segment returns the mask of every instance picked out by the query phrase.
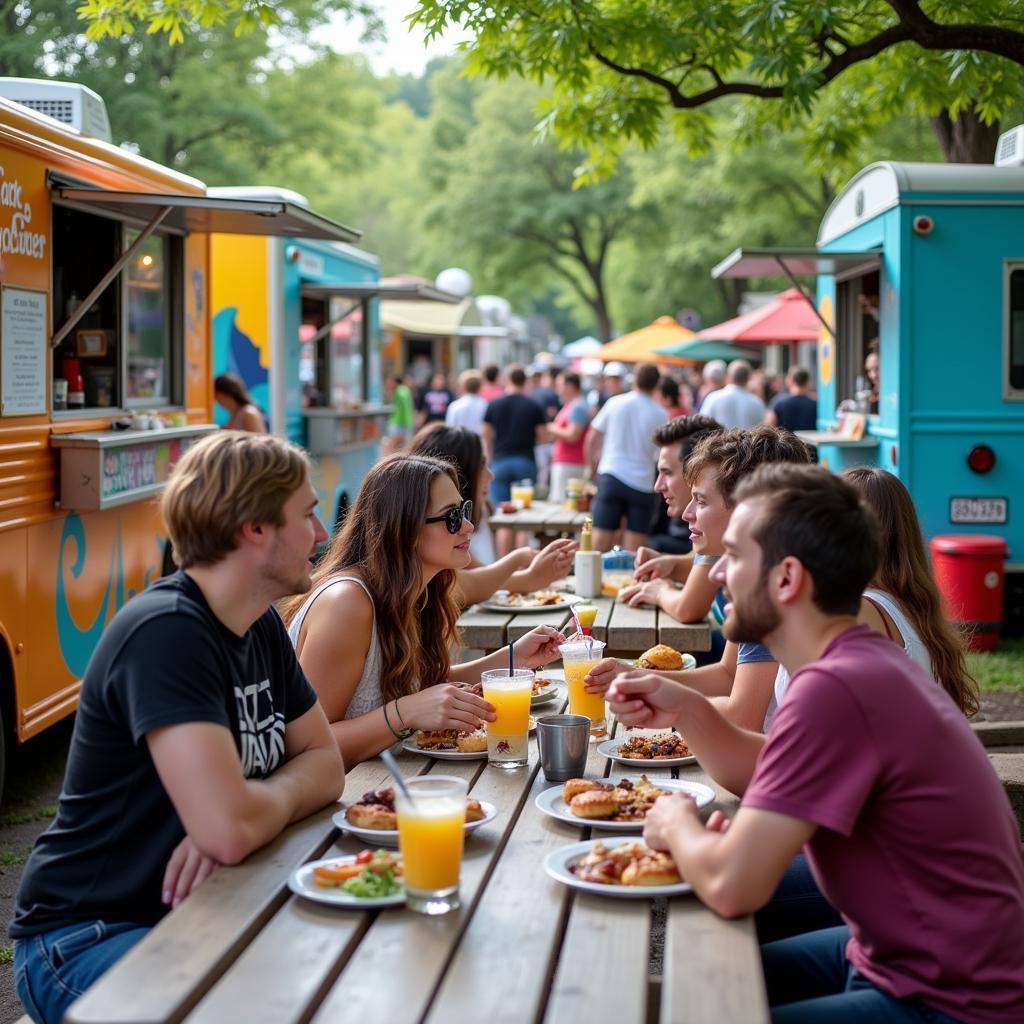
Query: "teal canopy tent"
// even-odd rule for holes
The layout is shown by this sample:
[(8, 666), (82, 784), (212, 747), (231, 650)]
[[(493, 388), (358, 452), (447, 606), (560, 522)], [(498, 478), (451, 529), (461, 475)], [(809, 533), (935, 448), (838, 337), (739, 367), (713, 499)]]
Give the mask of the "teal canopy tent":
[(717, 359), (728, 361), (743, 359), (759, 363), (763, 358), (763, 349), (759, 346), (739, 346), (723, 341), (696, 338), (685, 342), (664, 346), (657, 349), (658, 353), (701, 362)]

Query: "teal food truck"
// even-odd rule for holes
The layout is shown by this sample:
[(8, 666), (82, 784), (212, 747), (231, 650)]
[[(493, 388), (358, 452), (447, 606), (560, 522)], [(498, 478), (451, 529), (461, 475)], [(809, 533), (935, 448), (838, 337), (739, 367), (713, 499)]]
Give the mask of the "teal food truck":
[(712, 271), (714, 276), (753, 277), (782, 276), (799, 286), (801, 278), (817, 277), (816, 303), (809, 295), (822, 323), (817, 350), (818, 430), (806, 438), (817, 445), (820, 461), (837, 471), (856, 464), (878, 466), (897, 474), (912, 493), (926, 536), (982, 532), (1003, 538), (1007, 546), (1006, 620), (1019, 630), (1024, 576), (1024, 267), (1024, 129), (1001, 137), (996, 166), (878, 162), (860, 170), (833, 201), (821, 224), (815, 249), (738, 249)]
[[(458, 302), (456, 297), (418, 282), (381, 282), (379, 258), (353, 245), (359, 234), (351, 231), (334, 241), (213, 234), (210, 241), (211, 281), (211, 335), (214, 376), (230, 371), (240, 377), (267, 418), (270, 430), (307, 448), (312, 458), (320, 515), (329, 530), (340, 521), (369, 469), (378, 460), (390, 407), (383, 402), (378, 299)], [(306, 207), (306, 198), (287, 190), (260, 188), (210, 189), (218, 197), (286, 200)], [(226, 422), (227, 414), (218, 409), (218, 422)]]

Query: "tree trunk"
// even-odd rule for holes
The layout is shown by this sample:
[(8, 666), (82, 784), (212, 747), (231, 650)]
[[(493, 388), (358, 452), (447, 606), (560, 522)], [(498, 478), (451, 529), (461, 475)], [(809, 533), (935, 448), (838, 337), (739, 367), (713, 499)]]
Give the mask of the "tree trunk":
[(613, 336), (610, 317), (603, 289), (599, 285), (592, 307), (599, 339), (603, 344), (611, 341)]
[(947, 161), (953, 163), (975, 163), (992, 164), (1001, 125), (998, 121), (990, 125), (981, 121), (976, 109), (972, 107), (958, 115), (955, 120), (951, 118), (948, 110), (944, 110), (938, 115), (930, 118), (944, 154)]

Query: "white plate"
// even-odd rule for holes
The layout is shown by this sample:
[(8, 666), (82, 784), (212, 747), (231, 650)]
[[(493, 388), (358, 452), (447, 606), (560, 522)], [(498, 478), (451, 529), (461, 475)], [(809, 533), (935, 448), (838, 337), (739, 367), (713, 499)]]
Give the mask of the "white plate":
[[(535, 800), (536, 807), (544, 813), (556, 819), (578, 826), (618, 832), (642, 832), (644, 821), (619, 821), (582, 818), (572, 813), (562, 797), (562, 786), (557, 786), (539, 793)], [(698, 807), (706, 806), (715, 800), (715, 792), (705, 784), (689, 781), (654, 778), (649, 780), (654, 785), (667, 791), (687, 793), (696, 800)], [(639, 781), (639, 776), (617, 776), (627, 778), (634, 783)], [(617, 777), (613, 775), (604, 781), (617, 782)]]
[(440, 750), (431, 750), (422, 748), (417, 745), (414, 737), (408, 737), (403, 744), (403, 749), (410, 752), (442, 760), (449, 760), (458, 761), (487, 759), (487, 750), (468, 752)]
[[(346, 811), (339, 811), (333, 815), (332, 820), (335, 825), (370, 846), (397, 847), (398, 843), (398, 830), (386, 830), (363, 828), (355, 826), (346, 820)], [(497, 816), (497, 807), (491, 803), (486, 801), (480, 801), (485, 817), (472, 822), (465, 822), (465, 833), (470, 833), (490, 822)]]
[[(408, 737), (403, 743), (403, 750), (442, 760), (473, 760), (486, 759), (488, 750), (470, 752), (433, 750), (421, 748), (415, 742), (415, 737)], [(530, 715), (528, 732), (533, 733), (536, 727), (536, 718)]]
[(389, 896), (370, 898), (360, 898), (348, 893), (338, 886), (327, 888), (318, 886), (313, 879), (313, 869), (323, 864), (345, 863), (354, 861), (356, 855), (330, 857), (300, 866), (289, 878), (288, 885), (292, 892), (307, 899), (336, 906), (362, 910), (404, 904), (405, 900), (404, 889)]
[(622, 757), (618, 753), (619, 746), (625, 741), (621, 737), (607, 740), (598, 745), (597, 751), (604, 756), (619, 763), (632, 767), (670, 767), (697, 764), (697, 758), (692, 754), (684, 757), (672, 758), (644, 759)]
[(560, 692), (557, 684), (542, 690), (537, 694), (531, 696), (531, 707), (542, 705), (552, 702), (560, 696)]
[(560, 592), (561, 602), (550, 604), (525, 606), (521, 605), (509, 605), (493, 601), (479, 602), (478, 607), (483, 609), (514, 614), (564, 610), (571, 604), (580, 602), (584, 599), (572, 594)]
[(692, 892), (692, 887), (689, 883), (681, 882), (669, 885), (643, 886), (608, 885), (580, 880), (569, 870), (569, 866), (582, 859), (596, 842), (602, 842), (609, 850), (621, 844), (636, 842), (636, 837), (620, 837), (586, 841), (561, 847), (548, 855), (544, 862), (544, 869), (550, 877), (570, 887), (608, 897), (631, 899), (676, 895)]

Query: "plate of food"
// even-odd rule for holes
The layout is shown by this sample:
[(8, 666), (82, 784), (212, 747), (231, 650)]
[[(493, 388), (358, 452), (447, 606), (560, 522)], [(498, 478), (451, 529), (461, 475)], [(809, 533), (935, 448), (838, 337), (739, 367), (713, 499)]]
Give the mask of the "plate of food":
[(673, 671), (684, 669), (691, 669), (696, 667), (696, 660), (691, 654), (683, 654), (664, 644), (658, 644), (644, 652), (635, 662), (636, 668)]
[(583, 600), (575, 595), (552, 589), (547, 589), (520, 594), (498, 589), (486, 602), (480, 602), (478, 607), (489, 610), (517, 613), (558, 610)]
[(682, 880), (670, 854), (652, 850), (634, 837), (620, 837), (585, 841), (565, 846), (554, 851), (545, 858), (544, 868), (548, 875), (565, 885), (584, 891), (617, 898), (646, 898), (684, 894), (692, 891), (692, 886)]
[(636, 832), (642, 830), (648, 810), (660, 796), (678, 792), (684, 793), (694, 798), (700, 808), (714, 802), (715, 792), (705, 784), (683, 780), (659, 779), (653, 782), (643, 775), (607, 781), (581, 778), (568, 780), (563, 786), (551, 788), (540, 793), (535, 800), (536, 807), (553, 818), (583, 827), (591, 827), (609, 831)]
[(545, 676), (537, 676), (534, 680), (531, 695), (531, 707), (545, 704), (555, 700), (561, 695), (555, 679)]
[[(365, 793), (360, 799), (333, 815), (332, 821), (336, 826), (368, 844), (393, 847), (398, 845), (397, 819), (394, 802), (394, 789), (387, 787)], [(465, 833), (471, 833), (495, 818), (497, 814), (497, 807), (488, 801), (478, 801), (471, 796), (467, 798)]]
[(359, 854), (333, 857), (305, 864), (292, 873), (288, 882), (290, 890), (299, 896), (322, 903), (356, 909), (368, 909), (402, 904), (406, 901), (402, 879), (402, 861), (398, 854), (385, 850), (363, 850)]
[[(443, 760), (478, 760), (487, 758), (487, 737), (485, 727), (471, 732), (460, 732), (453, 730), (418, 731), (403, 742), (403, 750)], [(530, 715), (528, 731), (532, 732), (536, 727), (536, 719)]]
[(597, 751), (606, 757), (622, 764), (638, 767), (669, 767), (693, 764), (697, 762), (682, 737), (674, 731), (637, 730), (628, 732), (622, 737), (607, 740), (598, 745)]

